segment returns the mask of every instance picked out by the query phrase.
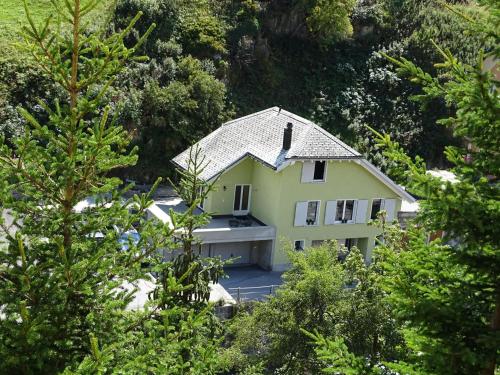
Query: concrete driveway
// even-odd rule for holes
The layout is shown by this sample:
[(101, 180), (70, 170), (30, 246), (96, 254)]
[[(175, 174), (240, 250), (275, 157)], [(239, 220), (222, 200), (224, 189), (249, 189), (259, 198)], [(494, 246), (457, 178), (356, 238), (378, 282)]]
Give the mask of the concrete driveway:
[(219, 280), (219, 282), (229, 293), (236, 301), (238, 298), (238, 287), (239, 289), (239, 297), (241, 301), (248, 300), (263, 300), (267, 296), (274, 293), (277, 287), (283, 283), (282, 276), (283, 272), (271, 271), (267, 271), (263, 270), (257, 266), (246, 266), (244, 267), (230, 267), (225, 269), (228, 278)]

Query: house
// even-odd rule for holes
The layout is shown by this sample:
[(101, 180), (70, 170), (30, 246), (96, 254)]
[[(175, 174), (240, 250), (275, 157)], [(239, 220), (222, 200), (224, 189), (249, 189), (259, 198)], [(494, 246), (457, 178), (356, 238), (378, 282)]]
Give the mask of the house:
[[(367, 224), (379, 210), (387, 210), (387, 220), (395, 220), (403, 199), (412, 202), (414, 198), (366, 160), (362, 155), (314, 123), (277, 107), (273, 107), (226, 123), (201, 140), (197, 144), (209, 163), (200, 177), (208, 181), (216, 179), (215, 190), (209, 193), (200, 210), (205, 210), (213, 215), (210, 224), (195, 231), (202, 242), (202, 253), (208, 256), (220, 256), (224, 259), (235, 258), (235, 264), (257, 264), (263, 268), (277, 271), (287, 269), (288, 262), (281, 240), (291, 241), (296, 250), (319, 244), (326, 240), (335, 239), (348, 248), (355, 245), (361, 250), (369, 263), (379, 229)], [(182, 210), (183, 203), (178, 197), (151, 206), (151, 213), (164, 221), (168, 220), (169, 209)], [(189, 148), (174, 158), (173, 163), (179, 168), (186, 168), (189, 155)]]

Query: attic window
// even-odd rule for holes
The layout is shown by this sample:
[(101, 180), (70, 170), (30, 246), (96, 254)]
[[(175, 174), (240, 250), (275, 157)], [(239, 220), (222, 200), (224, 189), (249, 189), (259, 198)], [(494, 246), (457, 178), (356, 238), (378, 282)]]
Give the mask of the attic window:
[(325, 173), (325, 165), (326, 165), (325, 161), (315, 161), (314, 167), (314, 171), (313, 180), (316, 181), (324, 181)]

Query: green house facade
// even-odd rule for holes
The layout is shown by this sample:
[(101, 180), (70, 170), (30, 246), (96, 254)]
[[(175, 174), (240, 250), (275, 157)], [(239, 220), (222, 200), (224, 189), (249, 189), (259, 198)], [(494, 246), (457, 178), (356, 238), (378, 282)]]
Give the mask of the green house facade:
[[(310, 246), (315, 246), (326, 240), (334, 239), (347, 248), (356, 246), (363, 251), (366, 261), (370, 261), (376, 237), (380, 234), (378, 227), (368, 224), (378, 211), (385, 210), (389, 221), (396, 219), (402, 200), (413, 201), (412, 197), (366, 160), (356, 151), (312, 122), (277, 107), (269, 109), (226, 123), (196, 144), (209, 163), (201, 177), (209, 181), (215, 181), (214, 191), (210, 192), (200, 208), (212, 214), (212, 222), (206, 227), (196, 231), (203, 244), (200, 250), (208, 256), (220, 256), (224, 258), (233, 258), (235, 264), (257, 264), (266, 269), (282, 270), (287, 268), (288, 260), (283, 249), (285, 242), (290, 242), (297, 251)], [(189, 154), (187, 150), (172, 160), (178, 168), (186, 168)]]

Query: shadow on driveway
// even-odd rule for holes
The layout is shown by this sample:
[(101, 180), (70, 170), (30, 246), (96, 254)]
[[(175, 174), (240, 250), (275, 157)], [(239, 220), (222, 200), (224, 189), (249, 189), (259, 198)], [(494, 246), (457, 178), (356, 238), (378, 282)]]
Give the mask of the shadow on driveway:
[(219, 282), (237, 301), (238, 293), (237, 288), (240, 288), (240, 300), (261, 300), (275, 291), (277, 287), (283, 283), (282, 276), (283, 272), (271, 271), (266, 271), (256, 266), (246, 266), (244, 267), (229, 267), (225, 269), (228, 278), (219, 280)]

